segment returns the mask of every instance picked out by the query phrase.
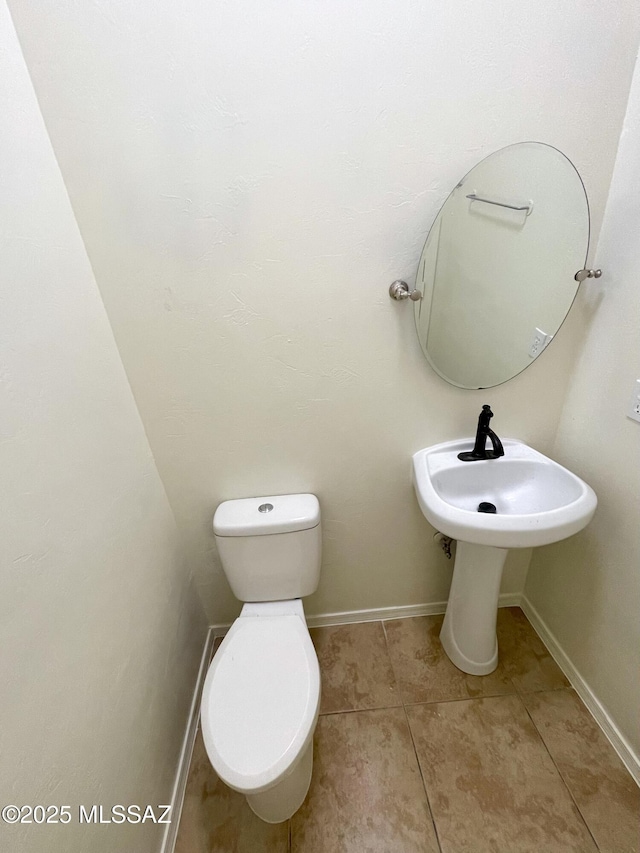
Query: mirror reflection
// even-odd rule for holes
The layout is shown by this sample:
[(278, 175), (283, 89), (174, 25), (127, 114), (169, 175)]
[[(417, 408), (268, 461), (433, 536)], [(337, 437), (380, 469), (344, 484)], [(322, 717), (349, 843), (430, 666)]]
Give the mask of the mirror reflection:
[(429, 233), (419, 263), (415, 287), (424, 295), (415, 305), (416, 332), (427, 360), (441, 377), (460, 388), (475, 389), (493, 387), (518, 374), (535, 360), (557, 333), (575, 297), (578, 285), (573, 275), (585, 265), (589, 236), (589, 212), (585, 188), (573, 164), (558, 149), (536, 142), (516, 144), (495, 152), (473, 168), (456, 186), (442, 208)]

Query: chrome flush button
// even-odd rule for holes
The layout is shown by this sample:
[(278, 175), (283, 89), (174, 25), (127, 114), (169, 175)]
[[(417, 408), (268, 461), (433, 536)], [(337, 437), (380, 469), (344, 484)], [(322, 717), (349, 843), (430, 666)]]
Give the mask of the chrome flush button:
[(262, 513), (266, 513), (271, 512), (274, 508), (273, 504), (269, 503), (264, 503), (266, 504), (262, 504), (258, 507), (258, 511)]

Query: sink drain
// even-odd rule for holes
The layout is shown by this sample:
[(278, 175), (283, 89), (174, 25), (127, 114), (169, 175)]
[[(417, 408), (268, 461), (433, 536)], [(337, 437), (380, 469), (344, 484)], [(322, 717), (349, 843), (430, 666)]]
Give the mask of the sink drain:
[(492, 503), (482, 501), (478, 506), (478, 512), (485, 513), (496, 514), (497, 510), (496, 506)]

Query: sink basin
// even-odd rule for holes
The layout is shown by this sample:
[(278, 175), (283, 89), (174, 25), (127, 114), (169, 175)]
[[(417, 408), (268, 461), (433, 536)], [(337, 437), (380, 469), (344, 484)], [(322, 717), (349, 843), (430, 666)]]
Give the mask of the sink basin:
[[(413, 455), (413, 479), (418, 502), (425, 517), (438, 530), (449, 537), (471, 543), (502, 548), (522, 548), (546, 545), (573, 535), (585, 527), (593, 516), (597, 503), (596, 495), (588, 485), (573, 473), (520, 441), (503, 439), (505, 455), (497, 459), (463, 462), (456, 455), (473, 447), (474, 438), (437, 444)], [(488, 502), (496, 506), (496, 514), (477, 512), (480, 502)]]

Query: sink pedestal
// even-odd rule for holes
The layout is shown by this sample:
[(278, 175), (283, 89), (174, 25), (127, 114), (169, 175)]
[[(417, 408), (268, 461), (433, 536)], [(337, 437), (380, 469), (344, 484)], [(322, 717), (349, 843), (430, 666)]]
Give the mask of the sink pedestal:
[(496, 668), (498, 661), (498, 651), (496, 633), (496, 619), (501, 578), (508, 549), (479, 545), (458, 541), (452, 582), (445, 617), (440, 636), (443, 647), (451, 661), (461, 670), (472, 675), (487, 675)]

